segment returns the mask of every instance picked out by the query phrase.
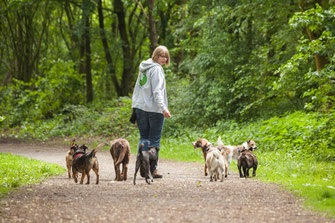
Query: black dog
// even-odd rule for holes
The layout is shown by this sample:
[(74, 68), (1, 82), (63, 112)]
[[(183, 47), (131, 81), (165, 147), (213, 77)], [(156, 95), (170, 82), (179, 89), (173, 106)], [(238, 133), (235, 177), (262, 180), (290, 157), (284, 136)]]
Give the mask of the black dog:
[(153, 182), (152, 172), (154, 168), (154, 165), (157, 159), (157, 154), (159, 149), (155, 147), (147, 147), (150, 149), (147, 151), (142, 151), (142, 150), (144, 146), (142, 143), (139, 148), (139, 152), (137, 157), (135, 171), (133, 183), (136, 185), (136, 175), (139, 169), (141, 168), (141, 171), (143, 171), (144, 176), (147, 183), (150, 184)]
[(80, 146), (78, 150), (73, 154), (73, 167), (72, 165), (73, 176), (75, 183), (77, 183), (78, 173), (82, 173), (82, 178), (81, 176), (80, 184), (83, 184), (84, 179), (87, 174), (87, 184), (91, 183), (90, 182), (90, 171), (92, 168), (96, 175), (96, 184), (99, 184), (99, 164), (96, 156), (95, 155), (98, 149), (109, 144), (105, 143), (101, 143), (94, 149), (90, 152), (86, 154), (86, 149), (87, 151), (88, 147), (84, 145)]
[[(238, 159), (238, 164), (237, 164), (241, 178), (245, 177), (249, 177), (249, 171), (252, 167), (253, 169), (253, 176), (256, 176), (256, 171), (258, 163), (257, 157), (251, 152), (253, 151), (243, 149)], [(243, 175), (241, 169), (241, 168), (243, 168)]]

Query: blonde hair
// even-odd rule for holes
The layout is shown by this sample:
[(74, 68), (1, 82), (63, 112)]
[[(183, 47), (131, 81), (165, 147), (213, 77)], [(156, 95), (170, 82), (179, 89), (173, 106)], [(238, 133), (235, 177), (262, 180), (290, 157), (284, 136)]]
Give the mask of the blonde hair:
[(167, 57), (166, 67), (167, 66), (169, 66), (170, 62), (170, 55), (168, 50), (167, 47), (161, 45), (157, 47), (156, 48), (153, 53), (152, 56), (152, 60), (157, 63), (158, 61), (159, 56), (163, 56)]

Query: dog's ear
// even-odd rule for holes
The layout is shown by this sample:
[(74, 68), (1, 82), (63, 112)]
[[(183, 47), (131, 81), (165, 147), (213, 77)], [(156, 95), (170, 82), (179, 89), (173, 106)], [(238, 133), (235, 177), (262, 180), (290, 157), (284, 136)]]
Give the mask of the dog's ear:
[(251, 140), (248, 140), (247, 143), (249, 144)]
[(71, 144), (70, 142), (70, 147), (72, 147), (74, 145), (75, 139), (76, 138), (72, 139)]

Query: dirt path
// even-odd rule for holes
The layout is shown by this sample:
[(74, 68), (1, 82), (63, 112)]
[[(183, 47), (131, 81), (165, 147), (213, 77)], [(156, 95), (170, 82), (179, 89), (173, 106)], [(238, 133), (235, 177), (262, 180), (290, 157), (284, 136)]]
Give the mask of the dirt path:
[[(174, 162), (163, 160), (159, 160), (159, 170), (164, 175), (163, 179), (156, 179), (152, 185), (147, 185), (138, 173), (137, 186), (132, 184), (135, 160), (133, 155), (130, 164), (128, 182), (114, 182), (114, 173), (112, 159), (108, 151), (99, 151), (97, 155), (100, 165), (100, 184), (81, 185), (77, 184), (65, 174), (61, 176), (52, 177), (42, 183), (22, 187), (1, 200), (0, 211), (0, 222), (226, 222), (304, 222), (335, 222), (335, 220), (324, 217), (317, 213), (305, 210), (301, 206), (302, 201), (291, 195), (281, 190), (279, 186), (272, 184), (267, 184), (251, 179), (240, 179), (235, 172), (222, 182), (209, 182), (208, 177), (203, 176), (203, 165), (195, 163)], [(8, 152), (65, 166), (65, 155), (67, 151), (66, 147), (38, 144), (18, 143), (0, 143), (0, 152)], [(95, 176), (92, 171), (91, 182), (95, 182)]]

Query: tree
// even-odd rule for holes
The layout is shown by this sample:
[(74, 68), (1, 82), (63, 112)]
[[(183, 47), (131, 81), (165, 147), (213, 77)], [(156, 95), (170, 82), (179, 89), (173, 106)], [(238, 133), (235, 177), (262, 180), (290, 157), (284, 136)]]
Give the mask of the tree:
[(16, 79), (21, 80), (27, 83), (32, 79), (33, 75), (37, 73), (41, 56), (40, 52), (47, 48), (47, 45), (43, 45), (43, 41), (47, 34), (53, 9), (52, 2), (39, 0), (35, 1), (9, 1), (5, 0), (0, 3), (2, 9), (0, 25), (1, 29), (1, 37), (6, 54), (5, 64), (6, 64), (7, 75), (6, 79), (16, 78)]

